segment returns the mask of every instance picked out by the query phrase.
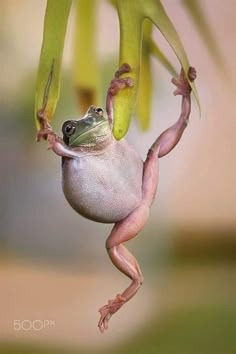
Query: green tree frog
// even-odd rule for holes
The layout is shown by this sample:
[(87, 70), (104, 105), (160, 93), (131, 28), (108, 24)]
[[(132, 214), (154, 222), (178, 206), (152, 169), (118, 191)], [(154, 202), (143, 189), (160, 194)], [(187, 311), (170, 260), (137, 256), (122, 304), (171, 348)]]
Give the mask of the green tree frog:
[[(62, 157), (62, 186), (65, 197), (73, 209), (84, 217), (97, 222), (114, 224), (106, 243), (106, 249), (113, 264), (131, 280), (130, 285), (120, 294), (99, 309), (100, 317), (98, 325), (101, 332), (108, 328), (108, 322), (113, 314), (117, 312), (121, 307), (135, 295), (143, 282), (143, 277), (137, 261), (124, 245), (125, 242), (135, 237), (147, 222), (150, 208), (154, 200), (158, 183), (159, 159), (169, 153), (176, 145), (180, 139), (188, 123), (191, 107), (191, 88), (182, 69), (178, 79), (171, 79), (177, 87), (173, 95), (182, 95), (182, 106), (180, 116), (176, 123), (163, 132), (156, 140), (151, 147), (144, 162), (132, 146), (124, 139), (117, 141), (113, 136), (112, 130), (113, 124), (113, 99), (119, 91), (134, 84), (130, 77), (121, 77), (123, 73), (128, 73), (132, 70), (128, 64), (123, 64), (115, 74), (107, 93), (106, 102), (106, 116), (100, 107), (91, 106), (83, 118), (76, 120), (67, 120), (62, 127), (63, 139), (57, 137), (41, 110), (38, 115), (41, 128), (37, 134), (37, 141), (43, 138), (48, 140), (51, 148), (56, 154)], [(191, 66), (188, 73), (190, 82), (196, 79), (196, 71)]]

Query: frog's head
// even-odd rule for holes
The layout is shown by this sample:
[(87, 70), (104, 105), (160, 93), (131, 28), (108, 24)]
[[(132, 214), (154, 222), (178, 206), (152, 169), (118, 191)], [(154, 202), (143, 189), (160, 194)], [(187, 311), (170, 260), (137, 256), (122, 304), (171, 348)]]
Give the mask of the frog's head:
[(91, 106), (87, 112), (84, 117), (78, 120), (69, 120), (65, 122), (62, 127), (63, 137), (64, 142), (69, 146), (76, 147), (82, 145), (92, 145), (90, 144), (96, 145), (97, 142), (102, 140), (103, 141), (111, 137), (111, 130), (110, 125), (108, 119), (104, 116), (103, 111), (100, 107)]

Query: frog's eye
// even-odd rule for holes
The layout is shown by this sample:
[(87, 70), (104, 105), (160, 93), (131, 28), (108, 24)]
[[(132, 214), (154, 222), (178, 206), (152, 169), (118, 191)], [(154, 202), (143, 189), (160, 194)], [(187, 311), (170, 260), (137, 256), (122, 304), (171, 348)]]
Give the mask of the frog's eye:
[(99, 107), (96, 109), (96, 113), (97, 113), (102, 116), (103, 116), (103, 109)]
[(76, 127), (76, 123), (72, 121), (67, 121), (63, 124), (62, 129), (63, 134), (67, 137), (70, 137), (75, 131)]

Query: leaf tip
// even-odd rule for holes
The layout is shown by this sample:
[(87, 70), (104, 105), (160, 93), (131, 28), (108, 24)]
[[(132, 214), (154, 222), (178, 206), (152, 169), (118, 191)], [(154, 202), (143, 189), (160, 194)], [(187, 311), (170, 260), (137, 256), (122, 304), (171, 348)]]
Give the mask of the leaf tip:
[(113, 130), (113, 136), (114, 136), (116, 140), (121, 140), (126, 134), (128, 129), (126, 129), (120, 125), (116, 126), (118, 125), (114, 125)]

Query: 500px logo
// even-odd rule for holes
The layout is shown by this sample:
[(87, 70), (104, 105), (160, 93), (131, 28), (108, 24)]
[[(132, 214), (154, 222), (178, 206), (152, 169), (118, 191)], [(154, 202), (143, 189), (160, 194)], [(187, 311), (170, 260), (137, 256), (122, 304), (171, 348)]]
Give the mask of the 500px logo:
[(14, 320), (14, 330), (20, 331), (21, 330), (28, 331), (32, 330), (39, 331), (55, 325), (55, 320), (41, 320), (35, 319), (37, 320), (30, 320), (27, 319), (23, 320)]

